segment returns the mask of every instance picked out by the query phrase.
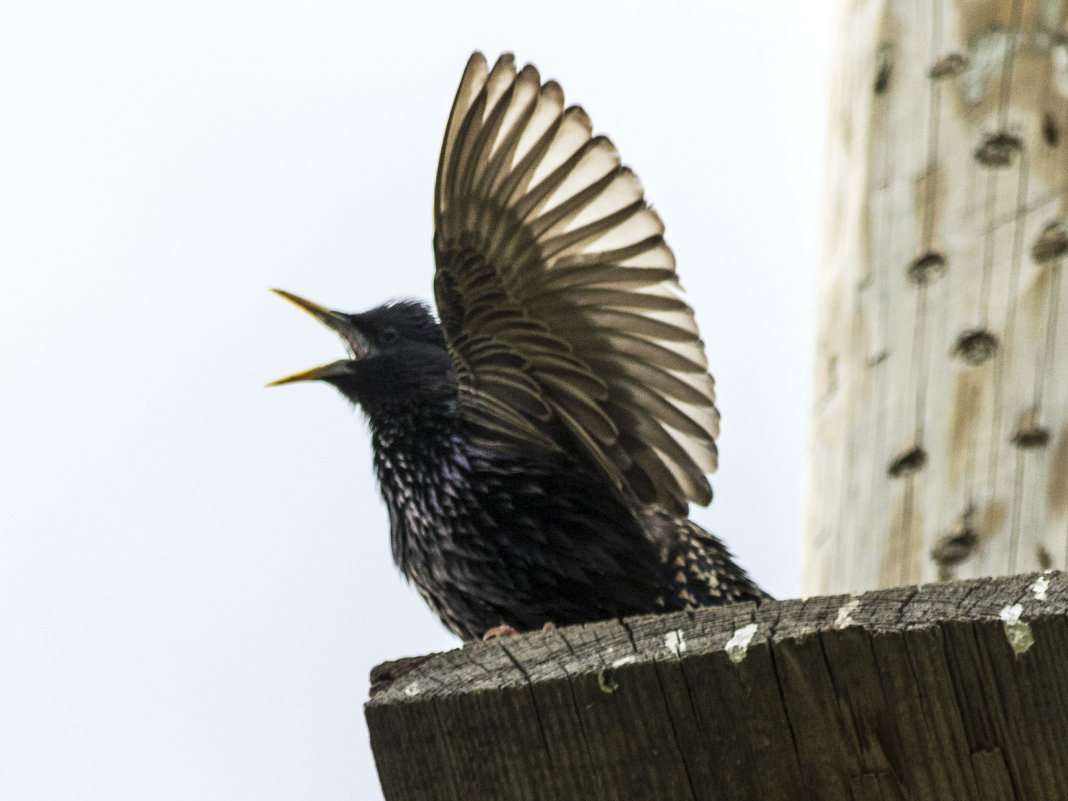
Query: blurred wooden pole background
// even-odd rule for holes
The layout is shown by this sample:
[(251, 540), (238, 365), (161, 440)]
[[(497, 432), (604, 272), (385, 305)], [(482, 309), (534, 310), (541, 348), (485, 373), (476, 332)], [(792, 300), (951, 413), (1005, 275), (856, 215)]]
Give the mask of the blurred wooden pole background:
[(852, 0), (841, 3), (832, 88), (825, 240), (818, 287), (818, 337), (802, 571), (804, 593), (812, 595), (1065, 566), (1068, 519), (1068, 290), (1060, 273), (1068, 250), (1068, 6), (1063, 0)]

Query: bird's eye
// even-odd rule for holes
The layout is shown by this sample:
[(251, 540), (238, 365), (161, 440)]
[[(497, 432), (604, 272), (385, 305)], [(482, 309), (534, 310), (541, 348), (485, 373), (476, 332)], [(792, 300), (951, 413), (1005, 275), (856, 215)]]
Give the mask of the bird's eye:
[(391, 326), (383, 329), (379, 335), (379, 344), (387, 346), (393, 344), (396, 342), (399, 336), (397, 329)]

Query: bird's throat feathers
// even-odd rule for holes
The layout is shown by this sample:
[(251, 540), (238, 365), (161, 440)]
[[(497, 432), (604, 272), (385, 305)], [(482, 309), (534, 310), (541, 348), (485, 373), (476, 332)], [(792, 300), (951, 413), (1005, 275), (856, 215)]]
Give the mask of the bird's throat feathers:
[(385, 488), (387, 481), (408, 480), (407, 469), (433, 469), (434, 463), (447, 458), (460, 438), (459, 397), (457, 382), (448, 353), (442, 348), (421, 345), (366, 360), (359, 365), (358, 380), (350, 397), (361, 406), (368, 418), (373, 440), (377, 470)]
[(403, 453), (410, 461), (413, 457), (434, 458), (440, 455), (439, 449), (450, 447), (459, 437), (458, 394), (454, 386), (442, 386), (438, 392), (413, 394), (405, 404), (393, 403), (387, 407), (361, 404), (368, 419), (376, 451)]
[(334, 383), (341, 392), (365, 411), (374, 429), (379, 424), (395, 424), (396, 420), (410, 418), (416, 421), (437, 417), (446, 418), (456, 415), (458, 392), (455, 374), (447, 350), (434, 345), (415, 343), (374, 354), (354, 362), (351, 377)]

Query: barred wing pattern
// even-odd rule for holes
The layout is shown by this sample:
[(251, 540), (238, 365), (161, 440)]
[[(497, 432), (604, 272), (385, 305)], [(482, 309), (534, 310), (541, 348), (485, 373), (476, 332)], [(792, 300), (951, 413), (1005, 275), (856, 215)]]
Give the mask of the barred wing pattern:
[(664, 241), (662, 220), (645, 202), (641, 185), (605, 136), (593, 136), (591, 121), (580, 106), (565, 107), (563, 91), (553, 80), (542, 85), (538, 71), (530, 64), (517, 73), (512, 55), (503, 55), (490, 70), (483, 55), (475, 52), (467, 65), (450, 115), (440, 157), (435, 193), (436, 301), (460, 383), (462, 415), (484, 430), (507, 438), (547, 438), (605, 478), (630, 504), (656, 504), (682, 515), (691, 501), (704, 505), (712, 499), (706, 474), (715, 470), (719, 415), (714, 404), (714, 388), (692, 310), (680, 297), (673, 254)]

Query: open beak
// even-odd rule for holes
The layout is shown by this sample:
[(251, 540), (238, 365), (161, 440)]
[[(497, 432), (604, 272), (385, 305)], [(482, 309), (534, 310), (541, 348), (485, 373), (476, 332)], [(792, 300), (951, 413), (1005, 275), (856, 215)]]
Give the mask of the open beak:
[(346, 360), (324, 365), (301, 372), (270, 382), (266, 386), (270, 387), (289, 383), (306, 381), (323, 380), (339, 376), (348, 371), (347, 366), (350, 362)]
[(341, 337), (350, 353), (350, 359), (338, 361), (305, 371), (271, 382), (266, 386), (273, 386), (302, 381), (322, 380), (343, 375), (351, 366), (351, 361), (360, 359), (367, 354), (370, 348), (366, 336), (356, 328), (349, 316), (323, 307), (309, 300), (279, 289), (271, 289), (277, 294), (302, 309)]

